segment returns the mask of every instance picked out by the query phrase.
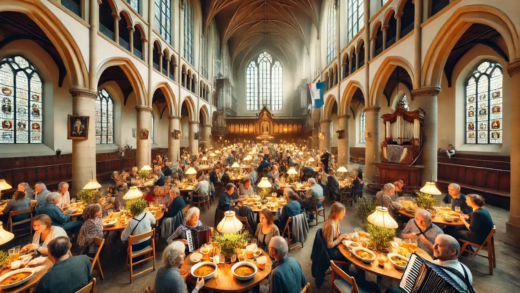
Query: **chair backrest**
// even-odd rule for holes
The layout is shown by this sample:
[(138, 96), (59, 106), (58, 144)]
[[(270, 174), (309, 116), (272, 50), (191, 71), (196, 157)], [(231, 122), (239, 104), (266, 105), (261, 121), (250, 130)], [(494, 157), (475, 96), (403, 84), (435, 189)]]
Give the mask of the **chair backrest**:
[(305, 286), (300, 292), (301, 293), (306, 293), (310, 292), (310, 283), (308, 282)]
[(355, 279), (347, 274), (340, 268), (335, 264), (333, 260), (331, 260), (332, 278), (331, 283), (334, 284), (334, 280), (337, 276), (341, 278), (351, 285), (352, 289), (349, 293), (359, 293), (359, 289), (355, 280)]
[(247, 231), (251, 232), (250, 229), (249, 223), (248, 222), (247, 217), (243, 217), (238, 215), (235, 215), (238, 220), (243, 223), (244, 227), (248, 230)]
[(496, 225), (494, 225), (493, 228), (488, 235), (486, 239), (486, 241), (484, 241), (483, 246), (486, 243), (490, 244), (493, 237), (496, 232)]
[(151, 229), (153, 230), (134, 236), (130, 235), (128, 239), (128, 242), (129, 246), (133, 245), (134, 243), (145, 238), (152, 237), (152, 239), (154, 238), (155, 230), (156, 229)]
[(286, 232), (289, 237), (291, 232), (290, 228), (292, 226), (290, 225), (292, 222), (292, 217), (289, 217), (284, 228), (283, 233), (282, 231), (282, 236), (286, 235)]
[(98, 261), (99, 255), (103, 247), (105, 240), (104, 238), (95, 237), (93, 240), (93, 242), (98, 248), (92, 261), (91, 266), (91, 271), (92, 271), (95, 265), (96, 261)]
[(317, 199), (315, 206), (315, 209), (318, 209), (318, 204), (321, 203), (322, 203), (322, 208), (323, 206), (324, 208), (323, 204), (324, 205), (323, 203), (325, 199), (325, 196), (322, 197)]
[(28, 214), (32, 214), (32, 208), (30, 208), (26, 209), (17, 211), (10, 211), (9, 216), (10, 217), (17, 216), (15, 215)]
[(182, 212), (184, 216), (185, 216), (190, 207), (190, 205), (186, 205), (186, 207), (182, 209)]
[(87, 285), (81, 289), (75, 292), (78, 293), (93, 293), (95, 292), (95, 288), (96, 280), (94, 277), (91, 282)]

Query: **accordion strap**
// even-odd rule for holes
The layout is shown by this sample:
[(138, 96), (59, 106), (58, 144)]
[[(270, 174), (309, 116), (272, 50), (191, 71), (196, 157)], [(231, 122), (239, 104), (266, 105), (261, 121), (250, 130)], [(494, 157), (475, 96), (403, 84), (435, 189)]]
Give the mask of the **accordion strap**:
[(457, 277), (465, 283), (467, 288), (467, 292), (471, 293), (475, 293), (475, 292), (469, 280), (467, 272), (463, 264), (461, 262), (460, 264), (464, 273), (464, 275), (463, 275), (457, 270), (451, 267), (444, 266), (440, 266), (442, 269), (450, 272), (457, 276)]

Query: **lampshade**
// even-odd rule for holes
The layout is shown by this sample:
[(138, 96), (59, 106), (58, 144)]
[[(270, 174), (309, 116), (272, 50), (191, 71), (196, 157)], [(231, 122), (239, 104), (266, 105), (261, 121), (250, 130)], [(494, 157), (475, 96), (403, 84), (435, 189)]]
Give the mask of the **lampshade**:
[(342, 166), (338, 168), (337, 172), (341, 172), (345, 173), (349, 171), (343, 166)]
[(189, 167), (185, 174), (189, 175), (193, 175), (198, 173), (197, 172), (193, 167)]
[(310, 162), (314, 162), (315, 161), (313, 157), (310, 157), (308, 161)]
[(92, 180), (88, 180), (90, 181), (85, 185), (83, 189), (86, 190), (91, 190), (98, 189), (102, 187), (97, 181), (98, 180), (93, 179)]
[(139, 190), (138, 190), (137, 186), (132, 186), (124, 196), (123, 198), (124, 200), (128, 200), (137, 198), (141, 198), (143, 195), (141, 191)]
[(227, 211), (224, 213), (224, 217), (221, 221), (217, 226), (217, 231), (218, 231), (225, 234), (230, 234), (238, 232), (242, 229), (243, 225), (235, 216), (235, 212), (233, 211)]
[(262, 177), (261, 181), (258, 183), (257, 187), (260, 188), (271, 188), (272, 186), (267, 177)]
[(210, 157), (215, 157), (215, 154), (214, 153), (210, 153)]
[(218, 150), (216, 150), (215, 153), (218, 154), (221, 152)]
[(0, 245), (4, 244), (10, 241), (14, 238), (14, 234), (3, 229), (2, 222), (0, 222)]
[(247, 161), (249, 161), (253, 158), (249, 155), (248, 155), (242, 160)]
[(301, 151), (297, 154), (301, 156), (302, 154), (303, 156), (303, 152)]
[(150, 171), (153, 169), (148, 165), (144, 165), (141, 170), (144, 171)]
[(367, 217), (368, 222), (377, 226), (381, 227), (394, 229), (398, 228), (398, 225), (396, 221), (392, 218), (388, 212), (388, 209), (384, 207), (378, 206), (375, 212), (371, 214)]
[(12, 188), (12, 186), (8, 184), (5, 180), (6, 179), (0, 179), (0, 190), (7, 190)]
[(292, 175), (298, 175), (298, 172), (296, 171), (294, 167), (290, 167), (290, 168), (287, 173), (287, 174)]
[(426, 182), (425, 186), (420, 189), (420, 192), (432, 195), (440, 195), (442, 194), (437, 188), (434, 182)]
[(206, 156), (204, 156), (204, 158), (203, 156), (201, 160), (203, 161), (207, 161), (208, 160)]
[(234, 162), (231, 167), (234, 168), (240, 168), (240, 165), (236, 162)]

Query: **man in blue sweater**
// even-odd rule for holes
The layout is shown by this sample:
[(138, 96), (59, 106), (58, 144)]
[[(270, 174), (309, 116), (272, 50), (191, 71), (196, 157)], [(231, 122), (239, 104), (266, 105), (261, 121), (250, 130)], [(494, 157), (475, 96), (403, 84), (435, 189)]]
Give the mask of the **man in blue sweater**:
[(271, 288), (270, 292), (275, 293), (300, 293), (307, 283), (306, 278), (299, 263), (295, 258), (287, 256), (288, 252), (288, 245), (285, 239), (280, 236), (274, 236), (269, 243), (269, 256), (275, 259), (276, 261), (273, 265), (269, 279)]

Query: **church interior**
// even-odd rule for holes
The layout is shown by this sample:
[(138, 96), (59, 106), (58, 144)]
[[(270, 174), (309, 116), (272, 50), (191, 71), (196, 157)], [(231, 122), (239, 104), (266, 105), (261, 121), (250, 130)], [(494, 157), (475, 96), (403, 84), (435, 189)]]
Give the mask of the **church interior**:
[[(295, 292), (413, 292), (400, 286), (413, 279), (412, 265), (421, 261), (434, 264), (427, 273), (442, 279), (443, 286), (460, 288), (450, 292), (515, 292), (519, 289), (520, 239), (520, 133), (514, 130), (520, 119), (520, 71), (520, 2), (514, 0), (89, 0), (1, 0), (0, 5), (0, 217), (0, 265), (0, 292)], [(16, 270), (24, 256), (10, 250), (17, 247), (24, 254), (46, 257), (38, 270), (30, 268), (11, 289), (5, 286), (2, 276)], [(248, 231), (250, 240), (227, 255), (223, 238), (242, 237)], [(89, 261), (88, 273), (71, 269), (70, 277), (58, 274), (60, 266), (80, 267), (78, 261)], [(212, 269), (201, 286), (194, 254)], [(234, 262), (255, 270), (253, 276), (244, 280), (235, 272)], [(256, 256), (237, 263), (253, 244)], [(67, 255), (56, 255), (61, 242), (70, 244)], [(299, 203), (297, 213), (286, 219), (290, 203)], [(384, 233), (393, 235), (380, 246), (377, 237)], [(226, 229), (229, 220), (241, 229)], [(214, 245), (207, 259), (206, 242)], [(459, 271), (447, 275), (444, 265)], [(293, 248), (294, 238), (301, 240), (301, 247)], [(141, 227), (150, 215), (149, 229)], [(404, 268), (394, 263), (402, 256)], [(257, 250), (268, 263), (258, 261)], [(177, 253), (179, 243), (187, 250)], [(359, 257), (357, 244), (365, 253)]]

